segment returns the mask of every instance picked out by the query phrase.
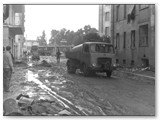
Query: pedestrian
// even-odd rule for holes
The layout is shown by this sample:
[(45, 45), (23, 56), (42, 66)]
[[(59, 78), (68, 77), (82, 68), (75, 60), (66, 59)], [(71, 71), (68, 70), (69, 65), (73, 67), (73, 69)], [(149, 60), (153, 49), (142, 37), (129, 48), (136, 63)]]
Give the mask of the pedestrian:
[(3, 54), (5, 51), (5, 47), (3, 45)]
[(11, 52), (10, 50), (9, 53), (11, 54), (13, 65), (14, 63), (14, 57), (12, 53)]
[(60, 63), (60, 56), (61, 54), (59, 48), (58, 49), (56, 55), (57, 59), (57, 63)]
[(3, 54), (3, 88), (5, 92), (9, 92), (9, 86), (12, 74), (13, 70), (13, 64), (12, 57), (10, 53), (11, 48), (12, 47), (8, 46), (7, 45), (6, 50)]

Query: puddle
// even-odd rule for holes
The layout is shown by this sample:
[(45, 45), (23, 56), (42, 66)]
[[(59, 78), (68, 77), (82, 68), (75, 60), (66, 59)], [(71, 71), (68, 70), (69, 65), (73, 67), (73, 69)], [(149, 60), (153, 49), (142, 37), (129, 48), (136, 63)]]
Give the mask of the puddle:
[[(54, 72), (46, 69), (47, 70), (32, 70), (34, 71), (28, 70), (28, 71), (26, 75), (27, 81), (33, 83), (35, 83), (38, 88), (39, 88), (37, 94), (39, 95), (38, 98), (39, 99), (48, 99), (53, 100), (64, 106), (64, 108), (68, 110), (74, 115), (106, 115), (101, 108), (101, 107), (95, 105), (91, 103), (89, 104), (86, 100), (81, 106), (81, 103), (76, 103), (76, 101), (80, 98), (75, 98), (75, 95), (77, 94), (73, 94), (72, 91), (74, 92), (74, 90), (73, 88), (71, 92), (65, 91), (64, 92), (64, 88), (70, 90), (68, 89), (72, 89), (69, 87), (74, 87), (75, 83), (74, 83), (71, 81), (66, 79), (59, 73)], [(33, 92), (28, 92), (29, 96), (35, 97), (35, 91)], [(31, 66), (32, 66), (32, 64), (28, 64)], [(62, 90), (63, 88), (63, 92)]]
[(78, 108), (70, 101), (63, 97), (59, 95), (55, 92), (53, 91), (45, 85), (40, 81), (38, 79), (38, 74), (36, 73), (35, 75), (32, 71), (28, 70), (27, 77), (28, 75), (28, 81), (31, 81), (37, 84), (38, 84), (39, 87), (45, 91), (49, 93), (47, 94), (49, 94), (59, 102), (64, 105), (64, 107), (69, 109), (73, 111), (72, 112), (76, 114), (77, 115), (87, 115), (85, 113), (80, 110), (78, 109), (80, 108)]

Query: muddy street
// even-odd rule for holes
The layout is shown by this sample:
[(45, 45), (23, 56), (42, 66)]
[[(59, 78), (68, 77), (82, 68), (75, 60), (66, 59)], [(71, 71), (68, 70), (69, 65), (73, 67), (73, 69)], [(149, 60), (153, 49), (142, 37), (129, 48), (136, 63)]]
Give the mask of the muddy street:
[[(65, 115), (78, 116), (99, 115), (97, 116), (106, 115), (155, 115), (155, 87), (154, 82), (150, 82), (128, 79), (121, 78), (114, 76), (108, 78), (103, 74), (99, 74), (93, 75), (89, 77), (85, 77), (78, 71), (74, 74), (68, 74), (66, 70), (66, 59), (64, 58), (57, 65), (55, 58), (49, 57), (41, 57), (40, 61), (36, 62), (29, 60), (26, 65), (17, 65), (11, 81), (11, 85), (10, 89), (12, 92), (8, 93), (4, 93), (4, 103), (9, 99), (15, 100), (16, 105), (15, 103), (10, 106), (5, 106), (4, 114), (6, 115), (17, 112), (23, 115), (31, 115), (58, 116)], [(44, 64), (41, 64), (43, 60), (48, 61)]]

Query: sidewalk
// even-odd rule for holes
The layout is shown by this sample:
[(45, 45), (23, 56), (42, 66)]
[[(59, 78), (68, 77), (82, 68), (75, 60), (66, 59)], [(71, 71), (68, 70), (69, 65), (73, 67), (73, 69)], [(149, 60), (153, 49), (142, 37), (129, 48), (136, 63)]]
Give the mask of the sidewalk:
[(144, 69), (140, 70), (130, 70), (122, 69), (118, 69), (114, 71), (113, 74), (115, 76), (125, 78), (136, 80), (151, 81), (154, 83), (155, 81), (155, 72), (154, 72), (147, 70), (142, 70)]

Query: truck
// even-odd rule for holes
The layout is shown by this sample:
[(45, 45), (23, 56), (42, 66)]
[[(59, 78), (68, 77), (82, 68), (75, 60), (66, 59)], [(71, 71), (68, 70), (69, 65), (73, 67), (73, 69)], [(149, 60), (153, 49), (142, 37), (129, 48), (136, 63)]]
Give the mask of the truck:
[(91, 72), (92, 73), (101, 72), (105, 72), (107, 76), (107, 77), (111, 77), (112, 73), (112, 72), (116, 67), (115, 59), (114, 48), (112, 44), (103, 42), (85, 42), (85, 43), (75, 46), (69, 51), (65, 52), (65, 57), (68, 59), (66, 63), (68, 73), (71, 74), (75, 74), (77, 69), (80, 69), (84, 76), (89, 76)]
[(31, 45), (31, 50), (32, 60), (40, 60), (40, 57), (38, 51), (38, 46), (37, 45), (33, 45), (32, 47)]

